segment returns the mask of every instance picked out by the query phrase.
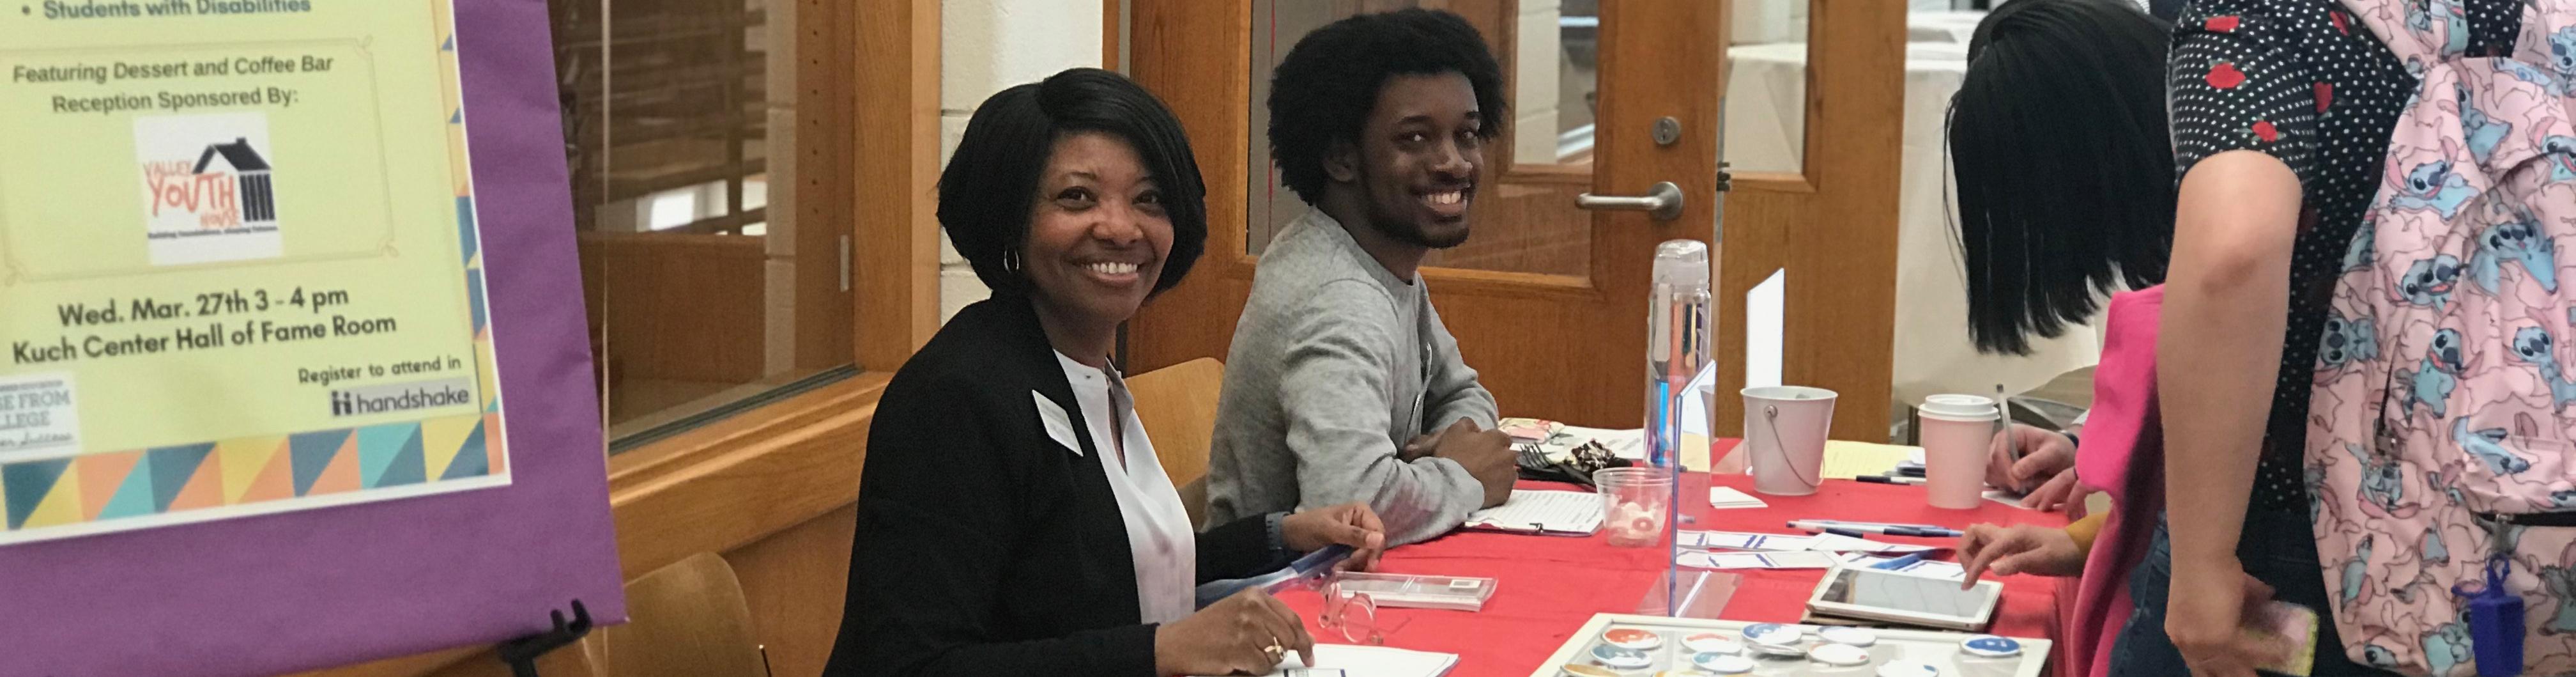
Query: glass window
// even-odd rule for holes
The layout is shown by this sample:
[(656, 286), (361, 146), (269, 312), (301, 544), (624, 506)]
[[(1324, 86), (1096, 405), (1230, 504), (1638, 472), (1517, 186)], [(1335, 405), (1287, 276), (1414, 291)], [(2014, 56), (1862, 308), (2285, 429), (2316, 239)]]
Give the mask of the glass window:
[(800, 71), (796, 0), (549, 0), (573, 201), (594, 357), (612, 440), (630, 441), (716, 414), (850, 362), (845, 218), (817, 218), (796, 199), (797, 177), (818, 180), (834, 171), (797, 152), (799, 79), (824, 75)]

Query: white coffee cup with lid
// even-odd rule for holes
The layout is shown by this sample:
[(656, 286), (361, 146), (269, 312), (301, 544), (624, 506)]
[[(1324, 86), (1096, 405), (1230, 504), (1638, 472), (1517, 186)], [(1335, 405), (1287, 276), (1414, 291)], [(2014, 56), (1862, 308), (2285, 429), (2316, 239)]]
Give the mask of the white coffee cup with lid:
[(1970, 395), (1936, 395), (1928, 398), (1919, 408), (1919, 436), (1925, 451), (1927, 502), (1933, 507), (1949, 509), (1975, 509), (1982, 499), (1985, 461), (2002, 417), (1992, 398)]

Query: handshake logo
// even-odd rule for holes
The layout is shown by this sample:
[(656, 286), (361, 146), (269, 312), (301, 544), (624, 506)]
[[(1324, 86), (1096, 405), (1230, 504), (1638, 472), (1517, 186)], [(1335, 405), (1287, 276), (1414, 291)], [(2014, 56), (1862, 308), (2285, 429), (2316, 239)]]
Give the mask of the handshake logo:
[(444, 380), (378, 385), (334, 390), (330, 392), (330, 406), (333, 417), (361, 416), (473, 405), (476, 399), (471, 380), (465, 377)]

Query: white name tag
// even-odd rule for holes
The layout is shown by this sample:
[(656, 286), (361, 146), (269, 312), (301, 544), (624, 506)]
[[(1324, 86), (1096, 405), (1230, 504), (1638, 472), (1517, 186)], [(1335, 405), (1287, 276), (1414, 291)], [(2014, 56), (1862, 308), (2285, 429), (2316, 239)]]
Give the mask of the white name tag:
[(1043, 426), (1048, 436), (1079, 457), (1083, 455), (1079, 441), (1076, 437), (1068, 415), (1065, 410), (1042, 394), (1033, 390), (1031, 394)]

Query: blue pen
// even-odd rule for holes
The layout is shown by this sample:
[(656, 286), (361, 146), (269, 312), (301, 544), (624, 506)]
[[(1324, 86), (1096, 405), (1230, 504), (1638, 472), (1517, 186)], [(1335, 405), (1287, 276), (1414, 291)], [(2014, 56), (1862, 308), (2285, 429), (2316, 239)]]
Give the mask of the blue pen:
[(1943, 528), (1927, 529), (1890, 527), (1883, 532), (1889, 535), (1916, 537), (1958, 537), (1963, 536), (1964, 532)]
[(1869, 568), (1883, 570), (1902, 570), (1922, 561), (1925, 557), (1925, 552), (1917, 552), (1873, 565)]
[(1843, 525), (1861, 527), (1892, 527), (1922, 529), (1942, 529), (1947, 527), (1940, 525), (1878, 522), (1849, 521), (1825, 519), (1806, 519), (1795, 521), (1823, 524)]

